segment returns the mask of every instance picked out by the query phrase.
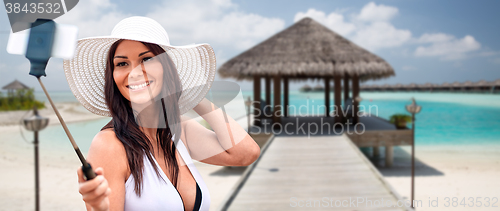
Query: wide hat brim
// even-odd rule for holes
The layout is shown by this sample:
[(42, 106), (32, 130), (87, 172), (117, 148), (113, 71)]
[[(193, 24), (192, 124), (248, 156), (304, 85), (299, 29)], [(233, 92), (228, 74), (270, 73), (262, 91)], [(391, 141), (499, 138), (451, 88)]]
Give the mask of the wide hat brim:
[[(71, 60), (65, 60), (63, 66), (65, 74), (71, 90), (79, 102), (88, 110), (93, 113), (98, 115), (112, 117), (105, 101), (104, 88), (105, 80), (104, 76), (108, 52), (112, 44), (118, 40), (124, 38), (118, 37), (103, 36), (79, 39), (75, 55)], [(157, 44), (163, 48), (170, 57), (175, 65), (179, 76), (182, 88), (182, 94), (178, 102), (180, 114), (183, 114), (195, 107), (205, 96), (209, 90), (215, 77), (216, 61), (215, 54), (212, 47), (207, 44), (203, 44), (184, 46), (173, 46), (162, 44)]]

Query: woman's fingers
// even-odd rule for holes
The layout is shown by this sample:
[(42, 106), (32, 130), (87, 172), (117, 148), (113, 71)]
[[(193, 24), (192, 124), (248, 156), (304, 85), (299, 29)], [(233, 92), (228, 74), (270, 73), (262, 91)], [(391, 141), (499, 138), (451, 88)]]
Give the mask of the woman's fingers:
[(97, 175), (94, 179), (90, 180), (85, 180), (81, 167), (77, 170), (79, 181), (80, 186), (79, 191), (82, 196), (83, 200), (90, 205), (95, 208), (100, 207), (98, 208), (106, 207), (109, 203), (109, 199), (106, 197), (110, 194), (111, 190), (109, 187), (108, 183), (104, 176), (104, 172), (102, 168), (98, 168), (94, 170)]
[(98, 176), (91, 180), (85, 181), (80, 183), (80, 187), (79, 190), (81, 194), (87, 193), (95, 190), (100, 184), (104, 182), (105, 178), (101, 175), (98, 175)]
[(106, 180), (105, 180), (94, 189), (88, 192), (88, 194), (85, 194), (83, 197), (83, 198), (85, 201), (90, 200), (94, 200), (102, 196), (107, 196), (106, 193), (108, 189), (109, 189), (108, 184)]

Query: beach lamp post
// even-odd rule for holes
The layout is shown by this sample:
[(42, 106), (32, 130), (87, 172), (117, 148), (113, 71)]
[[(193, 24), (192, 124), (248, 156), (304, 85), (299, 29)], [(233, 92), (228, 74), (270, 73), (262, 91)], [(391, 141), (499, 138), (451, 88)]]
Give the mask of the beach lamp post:
[(250, 133), (251, 126), (250, 123), (250, 109), (252, 102), (249, 96), (245, 102), (246, 107), (247, 105), (247, 117), (248, 115), (247, 122), (247, 132)]
[(39, 185), (38, 152), (38, 132), (46, 127), (49, 121), (49, 119), (45, 117), (40, 116), (36, 107), (35, 105), (33, 112), (33, 114), (31, 117), (25, 118), (23, 122), (26, 129), (34, 132), (34, 145), (35, 145), (34, 149), (35, 157), (34, 155), (35, 161), (34, 165), (35, 167), (35, 210), (38, 211), (39, 209)]
[(408, 105), (406, 105), (406, 110), (410, 113), (412, 114), (412, 142), (411, 165), (412, 166), (411, 173), (411, 199), (412, 207), (414, 207), (413, 200), (414, 202), (414, 169), (415, 167), (414, 162), (415, 154), (414, 150), (415, 146), (415, 114), (419, 113), (421, 110), (421, 106), (417, 105), (415, 100), (416, 99), (412, 98), (412, 104)]

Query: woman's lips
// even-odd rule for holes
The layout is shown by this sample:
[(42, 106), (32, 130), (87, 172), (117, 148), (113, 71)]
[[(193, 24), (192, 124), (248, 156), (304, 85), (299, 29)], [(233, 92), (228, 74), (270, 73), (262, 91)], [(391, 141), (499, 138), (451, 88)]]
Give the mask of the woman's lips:
[(153, 82), (154, 81), (147, 81), (149, 82), (145, 82), (138, 84), (139, 83), (134, 84), (130, 84), (126, 86), (129, 90), (134, 91), (138, 91), (146, 89), (146, 87), (150, 86)]

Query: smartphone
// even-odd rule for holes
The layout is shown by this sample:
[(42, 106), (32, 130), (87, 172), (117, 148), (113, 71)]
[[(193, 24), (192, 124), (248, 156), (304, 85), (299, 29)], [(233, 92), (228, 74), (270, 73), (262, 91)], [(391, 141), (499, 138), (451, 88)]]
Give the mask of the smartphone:
[[(66, 59), (70, 59), (73, 58), (77, 44), (78, 28), (77, 26), (65, 24), (60, 24), (56, 23), (56, 27), (54, 37), (54, 44), (53, 42), (51, 57)], [(11, 54), (24, 55), (26, 54), (27, 47), (31, 29), (28, 29), (14, 33), (11, 31), (8, 42), (7, 47), (7, 52)]]

